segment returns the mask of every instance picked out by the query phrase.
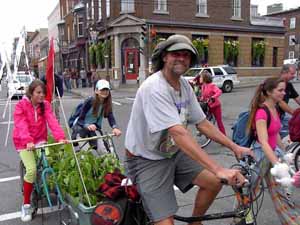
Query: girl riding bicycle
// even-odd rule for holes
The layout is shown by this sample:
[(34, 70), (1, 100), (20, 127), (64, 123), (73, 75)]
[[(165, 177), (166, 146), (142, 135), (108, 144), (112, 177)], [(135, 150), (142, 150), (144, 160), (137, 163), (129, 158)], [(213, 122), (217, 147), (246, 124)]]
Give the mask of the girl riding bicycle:
[[(254, 187), (260, 183), (261, 179), (265, 179), (277, 213), (281, 224), (290, 225), (300, 224), (299, 218), (300, 216), (300, 209), (290, 198), (286, 188), (283, 187), (279, 182), (280, 179), (290, 177), (289, 172), (289, 166), (283, 163), (279, 159), (284, 157), (284, 148), (279, 133), (281, 126), (279, 114), (276, 108), (279, 101), (281, 101), (285, 93), (285, 83), (283, 80), (276, 77), (266, 79), (262, 84), (259, 85), (251, 102), (251, 106), (249, 118), (247, 126), (248, 132), (253, 131), (256, 139), (252, 146), (257, 163), (255, 171), (256, 170), (258, 177), (254, 183)], [(280, 170), (280, 173), (275, 174), (273, 172), (271, 177), (270, 168), (273, 167), (276, 171)], [(241, 225), (246, 223), (237, 223)]]
[(44, 83), (36, 78), (29, 86), (25, 96), (17, 103), (14, 113), (14, 118), (13, 141), (17, 151), (26, 169), (26, 173), (24, 177), (23, 194), (23, 202), (21, 210), (21, 219), (24, 223), (30, 221), (32, 218), (31, 211), (30, 198), (33, 188), (33, 184), (35, 180), (37, 171), (36, 172), (35, 147), (37, 145), (47, 142), (47, 135), (48, 137), (47, 127), (49, 127), (56, 141), (62, 142), (66, 143), (64, 131), (59, 124), (52, 111), (50, 103), (44, 100), (46, 89)]
[[(98, 80), (95, 87), (95, 94), (93, 98), (89, 97), (85, 102), (82, 108), (78, 119), (76, 123), (72, 128), (73, 132), (72, 133), (72, 139), (75, 140), (78, 133), (82, 138), (87, 137), (92, 137), (97, 135), (96, 132), (97, 129), (101, 129), (103, 117), (108, 119), (109, 124), (112, 128), (112, 133), (117, 136), (119, 136), (122, 134), (121, 130), (117, 128), (116, 122), (112, 110), (112, 99), (111, 95), (109, 82), (105, 80)], [(97, 140), (92, 140), (88, 142), (93, 149), (97, 150), (98, 146), (97, 145)], [(78, 144), (74, 144), (75, 147), (78, 148)]]
[(209, 110), (211, 114), (215, 117), (219, 130), (225, 135), (226, 135), (226, 133), (222, 118), (221, 101), (220, 103), (219, 97), (221, 96), (222, 92), (212, 81), (213, 80), (211, 75), (208, 71), (204, 70), (200, 75), (201, 92), (200, 101), (203, 101), (208, 103)]

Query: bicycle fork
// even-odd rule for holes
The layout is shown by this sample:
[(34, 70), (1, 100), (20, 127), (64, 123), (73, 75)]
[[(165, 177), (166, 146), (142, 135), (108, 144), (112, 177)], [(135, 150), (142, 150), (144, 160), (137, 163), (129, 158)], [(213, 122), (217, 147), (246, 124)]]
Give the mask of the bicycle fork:
[(50, 196), (49, 189), (47, 181), (47, 175), (52, 175), (54, 177), (55, 187), (56, 193), (57, 191), (58, 200), (62, 203), (64, 202), (62, 196), (60, 189), (56, 181), (55, 176), (54, 170), (52, 168), (48, 167), (49, 168), (44, 169), (42, 173), (42, 181), (45, 195), (46, 195), (47, 200), (50, 207), (53, 207), (52, 200), (51, 202)]

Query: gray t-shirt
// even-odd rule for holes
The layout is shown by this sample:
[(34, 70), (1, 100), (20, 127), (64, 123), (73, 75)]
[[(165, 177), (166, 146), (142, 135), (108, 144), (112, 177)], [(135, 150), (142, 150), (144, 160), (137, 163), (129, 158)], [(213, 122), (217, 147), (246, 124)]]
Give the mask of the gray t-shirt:
[(184, 78), (180, 77), (181, 91), (176, 91), (166, 80), (160, 71), (148, 77), (137, 92), (127, 129), (125, 141), (125, 146), (132, 154), (154, 160), (158, 160), (170, 157), (179, 150), (168, 133), (168, 128), (169, 128), (175, 125), (181, 125), (196, 124), (205, 119), (205, 115), (202, 110), (189, 84)]

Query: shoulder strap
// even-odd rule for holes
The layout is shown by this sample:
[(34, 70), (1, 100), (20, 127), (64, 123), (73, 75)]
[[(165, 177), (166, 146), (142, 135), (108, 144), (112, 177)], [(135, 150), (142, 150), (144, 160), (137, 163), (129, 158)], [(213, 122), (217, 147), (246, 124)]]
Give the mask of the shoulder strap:
[(266, 113), (267, 115), (267, 128), (269, 128), (271, 121), (271, 113), (269, 109), (265, 104), (262, 108)]

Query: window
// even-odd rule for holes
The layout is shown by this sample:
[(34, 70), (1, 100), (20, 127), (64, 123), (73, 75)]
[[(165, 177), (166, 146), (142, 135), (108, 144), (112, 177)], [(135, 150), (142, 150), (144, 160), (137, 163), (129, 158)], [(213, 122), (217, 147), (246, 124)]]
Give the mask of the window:
[(273, 68), (274, 67), (277, 67), (278, 55), (278, 47), (273, 47), (272, 63)]
[(290, 35), (289, 38), (289, 46), (291, 46), (295, 45), (295, 39), (296, 41), (295, 36), (296, 35)]
[(219, 68), (213, 68), (214, 73), (216, 76), (220, 76), (224, 75), (222, 70)]
[(236, 70), (233, 68), (229, 66), (223, 66), (225, 67), (221, 67), (228, 73), (226, 74), (231, 74), (229, 75), (233, 74), (237, 74)]
[(294, 51), (289, 51), (289, 59), (294, 59)]
[(79, 37), (83, 36), (83, 21), (84, 23), (83, 18), (82, 16), (78, 16), (77, 27), (77, 36)]
[(162, 11), (166, 12), (167, 10), (167, 0), (155, 0), (155, 11)]
[(94, 20), (94, 0), (92, 0), (91, 3), (91, 19)]
[(88, 1), (86, 4), (87, 20), (91, 19), (90, 18), (90, 5)]
[(207, 13), (207, 0), (196, 0), (197, 14), (199, 14), (206, 15)]
[(101, 1), (103, 0), (98, 0), (98, 20), (100, 21), (102, 18), (102, 2)]
[(121, 0), (121, 12), (127, 13), (130, 12), (134, 12), (134, 0)]
[(110, 17), (110, 0), (106, 0), (106, 16), (107, 18)]
[(297, 18), (293, 17), (291, 18), (290, 19), (290, 29), (295, 29), (296, 25), (296, 19)]
[(264, 39), (262, 38), (252, 38), (252, 66), (259, 67), (263, 67), (264, 65), (265, 55), (266, 43)]
[(226, 36), (224, 37), (223, 50), (224, 64), (227, 64), (234, 67), (238, 66), (239, 47), (239, 44), (238, 37)]
[(241, 18), (241, 0), (233, 0), (233, 17), (237, 18)]

